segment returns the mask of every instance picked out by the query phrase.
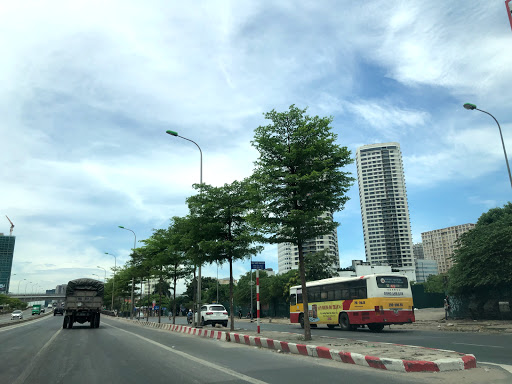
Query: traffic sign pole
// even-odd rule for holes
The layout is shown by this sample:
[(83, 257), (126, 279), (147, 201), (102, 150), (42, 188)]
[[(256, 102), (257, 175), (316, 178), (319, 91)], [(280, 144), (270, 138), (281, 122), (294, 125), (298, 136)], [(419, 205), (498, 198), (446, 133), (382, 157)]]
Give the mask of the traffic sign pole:
[(256, 289), (257, 309), (257, 334), (260, 334), (260, 306), (259, 287), (259, 269), (256, 269)]

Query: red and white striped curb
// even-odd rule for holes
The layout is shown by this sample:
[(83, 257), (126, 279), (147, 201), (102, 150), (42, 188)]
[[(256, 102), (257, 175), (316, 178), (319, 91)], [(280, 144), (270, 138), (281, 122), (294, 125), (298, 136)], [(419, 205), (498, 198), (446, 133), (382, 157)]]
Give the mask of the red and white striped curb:
[(365, 366), (380, 369), (404, 372), (414, 372), (429, 371), (434, 372), (460, 370), (476, 368), (476, 359), (474, 355), (466, 354), (459, 354), (461, 357), (440, 359), (433, 361), (392, 359), (390, 358), (383, 358), (336, 350), (318, 346), (292, 343), (261, 337), (252, 336), (235, 333), (226, 333), (230, 340), (236, 343), (244, 344), (254, 346), (307, 356), (329, 359), (341, 362)]
[[(278, 350), (283, 352), (328, 359), (344, 363), (354, 364), (374, 368), (393, 371), (408, 372), (421, 372), (425, 371), (436, 372), (462, 370), (476, 368), (476, 359), (474, 355), (458, 353), (453, 351), (446, 351), (456, 353), (460, 356), (453, 358), (445, 358), (432, 361), (418, 360), (404, 360), (400, 359), (384, 358), (343, 351), (336, 350), (325, 347), (281, 341), (273, 339), (228, 332), (195, 328), (183, 325), (168, 324), (151, 322), (141, 322), (134, 320), (133, 322), (140, 325), (163, 329), (222, 341), (231, 342), (275, 350)], [(383, 344), (399, 345), (400, 344), (384, 343)], [(445, 350), (436, 349), (440, 351)]]

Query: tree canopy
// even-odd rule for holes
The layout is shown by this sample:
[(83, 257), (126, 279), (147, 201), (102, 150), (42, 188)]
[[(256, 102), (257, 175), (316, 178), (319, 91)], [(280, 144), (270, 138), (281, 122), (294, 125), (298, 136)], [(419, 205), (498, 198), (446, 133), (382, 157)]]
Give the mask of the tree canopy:
[(494, 208), (481, 215), (474, 228), (462, 235), (459, 240), (459, 246), (454, 252), (454, 265), (449, 272), (450, 290), (455, 293), (472, 293), (493, 290), (511, 290), (512, 284), (512, 203), (508, 202), (503, 208)]
[[(339, 225), (331, 219), (334, 212), (341, 210), (348, 199), (347, 193), (354, 179), (341, 169), (352, 162), (349, 149), (336, 144), (337, 135), (333, 133), (331, 127), (332, 117), (306, 116), (306, 109), (300, 109), (292, 105), (288, 111), (280, 113), (273, 110), (265, 114), (265, 118), (271, 120), (270, 124), (256, 128), (252, 144), (259, 152), (259, 157), (255, 163), (255, 169), (251, 179), (252, 190), (256, 197), (251, 217), (264, 237), (265, 241), (271, 243), (290, 243), (298, 246), (299, 256), (299, 271), (301, 280), (305, 313), (308, 307), (303, 245), (307, 241), (332, 232)], [(304, 320), (305, 340), (311, 340), (309, 320), (306, 315)]]

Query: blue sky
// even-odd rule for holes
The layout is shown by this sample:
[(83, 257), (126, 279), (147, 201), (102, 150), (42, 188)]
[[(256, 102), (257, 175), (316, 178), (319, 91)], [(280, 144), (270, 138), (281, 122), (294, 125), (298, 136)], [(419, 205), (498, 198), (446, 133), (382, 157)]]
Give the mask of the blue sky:
[[(308, 108), (309, 115), (334, 116), (332, 126), (339, 142), (353, 152), (361, 145), (397, 141), (401, 145), (414, 243), (421, 241), (421, 232), (477, 221), (481, 213), (510, 201), (511, 190), (497, 126), (490, 116), (461, 108), (468, 101), (493, 114), (500, 122), (507, 148), (512, 148), (512, 126), (508, 96), (512, 78), (511, 29), (503, 1), (479, 2), (411, 1), (322, 1), (194, 2), (194, 7), (178, 1), (123, 2), (76, 1), (0, 2), (0, 60), (1, 166), (0, 211), (15, 223), (16, 245), (11, 290), (49, 289), (78, 277), (101, 277), (115, 262), (105, 251), (116, 255), (118, 265), (126, 263), (134, 239), (132, 233), (118, 228), (120, 224), (135, 231), (138, 241), (150, 236), (153, 229), (167, 227), (170, 217), (187, 214), (185, 198), (193, 193), (192, 184), (199, 181), (199, 152), (193, 144), (164, 134), (168, 128), (199, 143), (203, 152), (203, 181), (218, 186), (250, 176), (257, 154), (250, 144), (255, 127), (266, 124), (262, 114), (272, 109), (284, 111), (292, 104)], [(349, 266), (351, 259), (365, 259), (357, 182), (343, 211), (337, 213), (341, 267)], [(258, 258), (277, 271), (277, 248), (268, 245)], [(249, 269), (248, 261), (235, 264), (235, 278)], [(9, 234), (9, 221), (0, 218), (0, 232)], [(216, 266), (204, 266), (203, 275), (216, 276)], [(228, 277), (228, 267), (219, 270), (219, 277)], [(355, 164), (347, 168), (355, 175)]]

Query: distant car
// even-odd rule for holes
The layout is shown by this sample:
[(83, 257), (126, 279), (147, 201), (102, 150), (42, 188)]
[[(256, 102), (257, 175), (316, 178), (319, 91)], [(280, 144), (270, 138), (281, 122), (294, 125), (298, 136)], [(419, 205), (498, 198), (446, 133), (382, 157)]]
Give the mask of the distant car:
[(45, 308), (43, 307), (41, 307), (41, 311), (39, 312), (44, 313), (45, 313)]
[(64, 308), (60, 307), (56, 307), (54, 310), (54, 316), (58, 315), (56, 314), (64, 315)]
[(48, 306), (48, 308), (52, 308), (52, 304), (48, 304), (47, 308)]
[(201, 314), (200, 325), (206, 325), (211, 324), (213, 327), (216, 324), (220, 324), (227, 328), (228, 320), (228, 313), (224, 306), (220, 304), (206, 304), (201, 307)]
[(11, 320), (18, 319), (20, 320), (23, 319), (23, 312), (20, 310), (14, 310), (11, 315)]

